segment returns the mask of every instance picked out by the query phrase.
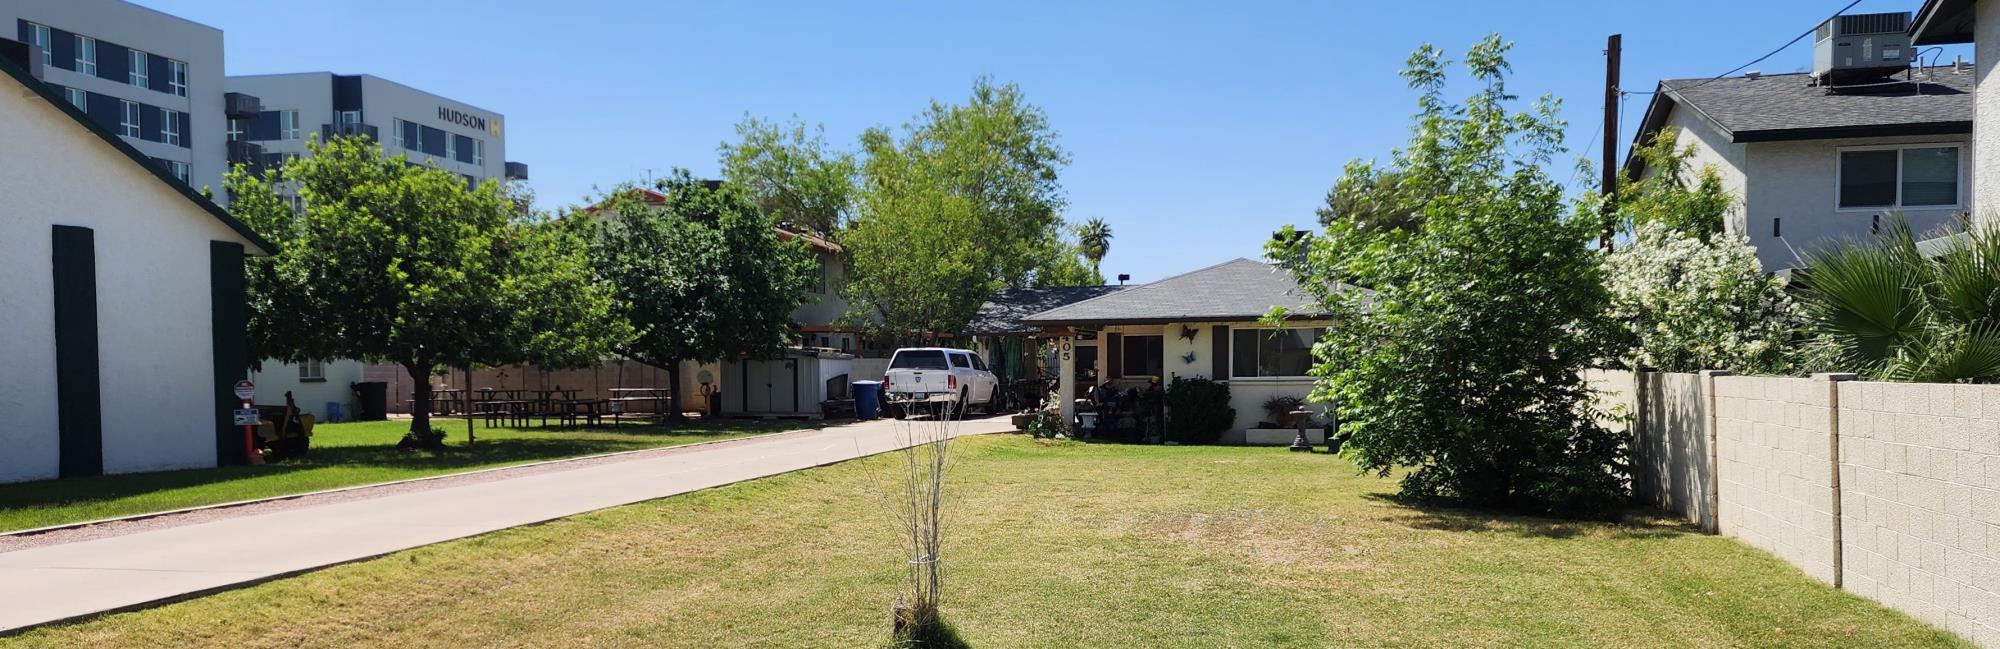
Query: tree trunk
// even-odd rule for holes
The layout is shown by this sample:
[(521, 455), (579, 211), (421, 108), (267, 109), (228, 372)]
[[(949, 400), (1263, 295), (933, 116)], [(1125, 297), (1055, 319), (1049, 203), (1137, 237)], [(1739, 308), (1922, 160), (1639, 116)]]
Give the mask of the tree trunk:
[(681, 362), (678, 358), (668, 362), (667, 374), (669, 378), (671, 401), (673, 405), (667, 420), (678, 423), (685, 421), (684, 413), (686, 409), (680, 400), (681, 394), (682, 381), (679, 369)]
[(403, 365), (414, 382), (414, 402), (412, 406), (412, 422), (409, 434), (399, 443), (398, 447), (429, 450), (442, 450), (442, 434), (433, 431), (430, 420), (430, 412), (433, 400), (433, 389), (429, 382), (429, 371), (431, 366), (413, 363)]

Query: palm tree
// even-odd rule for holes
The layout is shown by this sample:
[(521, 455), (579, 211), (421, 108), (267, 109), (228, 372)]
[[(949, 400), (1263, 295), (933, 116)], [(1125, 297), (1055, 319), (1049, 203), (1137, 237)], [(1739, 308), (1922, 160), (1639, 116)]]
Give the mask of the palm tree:
[(1083, 255), (1091, 263), (1093, 272), (1098, 271), (1102, 260), (1108, 253), (1113, 235), (1108, 225), (1100, 218), (1093, 217), (1078, 228), (1079, 243)]
[(1830, 343), (1839, 361), (1874, 379), (1926, 382), (1993, 382), (2000, 379), (2000, 226), (1985, 222), (1947, 239), (1928, 255), (1918, 246), (1908, 224), (1897, 218), (1877, 242), (1845, 244), (1811, 255), (1806, 272), (1806, 303), (1819, 333)]

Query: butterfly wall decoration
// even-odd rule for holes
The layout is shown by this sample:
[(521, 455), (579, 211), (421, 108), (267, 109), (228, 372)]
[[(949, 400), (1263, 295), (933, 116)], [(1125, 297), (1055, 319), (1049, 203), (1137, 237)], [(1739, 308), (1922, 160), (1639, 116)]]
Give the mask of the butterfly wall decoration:
[(1182, 326), (1181, 328), (1179, 337), (1191, 341), (1195, 340), (1199, 330), (1197, 327), (1189, 326)]
[(1196, 357), (1196, 353), (1192, 351), (1189, 351), (1181, 357), (1185, 364), (1194, 364)]

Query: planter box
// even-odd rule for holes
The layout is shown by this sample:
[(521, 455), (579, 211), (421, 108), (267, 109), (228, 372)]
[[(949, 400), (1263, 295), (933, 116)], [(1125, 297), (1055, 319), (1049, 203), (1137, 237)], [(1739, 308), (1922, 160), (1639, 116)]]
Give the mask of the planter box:
[[(1244, 432), (1244, 444), (1256, 446), (1289, 446), (1295, 439), (1297, 435), (1296, 429), (1249, 429)], [(1314, 445), (1324, 445), (1324, 430), (1320, 428), (1312, 428), (1307, 430), (1307, 437)]]

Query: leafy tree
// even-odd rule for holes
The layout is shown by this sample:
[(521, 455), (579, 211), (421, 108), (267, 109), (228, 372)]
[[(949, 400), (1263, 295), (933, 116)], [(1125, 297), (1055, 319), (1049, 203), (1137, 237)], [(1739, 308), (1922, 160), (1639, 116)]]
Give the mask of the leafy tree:
[(2000, 381), (2000, 227), (1985, 222), (1951, 238), (1931, 257), (1920, 250), (1907, 222), (1899, 218), (1874, 242), (1847, 242), (1809, 255), (1805, 300), (1815, 330), (1830, 344), (1838, 362), (1871, 378), (1900, 381), (1989, 383)]
[[(1283, 259), (1308, 291), (1341, 321), (1315, 348), (1317, 382), (1311, 400), (1335, 405), (1360, 466), (1384, 474), (1407, 467), (1401, 488), (1406, 496), (1574, 515), (1604, 515), (1621, 503), (1626, 472), (1621, 438), (1600, 426), (1579, 373), (1601, 354), (1598, 329), (1606, 301), (1596, 254), (1588, 249), (1597, 227), (1595, 218), (1571, 217), (1561, 186), (1544, 171), (1562, 147), (1558, 102), (1545, 95), (1524, 112), (1509, 110), (1507, 45), (1494, 35), (1470, 48), (1464, 64), (1482, 87), (1460, 105), (1444, 100), (1447, 61), (1428, 44), (1410, 56), (1404, 76), (1421, 97), (1409, 144), (1392, 154), (1393, 187), (1364, 201), (1408, 212), (1421, 226), (1409, 229), (1370, 227), (1358, 219), (1334, 219), (1319, 236), (1304, 237), (1287, 227), (1266, 247), (1270, 258)], [(1372, 165), (1349, 165), (1350, 187), (1374, 187)], [(1407, 194), (1400, 187), (1427, 187), (1429, 191)]]
[(1605, 279), (1610, 298), (1608, 316), (1620, 325), (1622, 342), (1641, 364), (1670, 372), (1692, 372), (1704, 369), (1721, 369), (1739, 373), (1784, 373), (1795, 367), (1794, 349), (1787, 343), (1803, 324), (1803, 313), (1786, 292), (1784, 280), (1765, 274), (1746, 239), (1713, 232), (1706, 242), (1694, 234), (1672, 229), (1667, 218), (1640, 223), (1630, 244), (1605, 257)]
[[(496, 181), (469, 188), (461, 176), (439, 169), (408, 164), (404, 157), (384, 158), (379, 145), (363, 137), (308, 142), (311, 154), (259, 177), (239, 168), (226, 178), (234, 213), (277, 245), (277, 255), (251, 260), (249, 279), (252, 359), (272, 358), (290, 362), (347, 357), (402, 366), (417, 387), (409, 445), (437, 449), (444, 434), (430, 427), (431, 375), (440, 368), (524, 362), (556, 367), (582, 366), (600, 360), (625, 332), (608, 318), (610, 299), (591, 282), (588, 264), (566, 226), (524, 218)], [(301, 207), (295, 210), (284, 194), (298, 196)]]
[(680, 361), (712, 362), (740, 357), (773, 358), (793, 340), (791, 312), (803, 302), (816, 275), (817, 261), (803, 241), (779, 241), (772, 218), (734, 185), (696, 180), (682, 169), (655, 185), (667, 197), (663, 205), (649, 204), (630, 186), (615, 190), (598, 205), (602, 225), (591, 248), (598, 274), (615, 300), (613, 312), (635, 332), (630, 343), (619, 350), (634, 360), (667, 370), (673, 394), (680, 394)]
[(1110, 249), (1113, 234), (1111, 228), (1100, 218), (1093, 217), (1078, 227), (1077, 234), (1081, 254), (1090, 264), (1092, 271), (1097, 272), (1101, 271), (1101, 262)]
[(755, 203), (785, 226), (825, 236), (836, 236), (851, 216), (858, 189), (855, 184), (859, 169), (855, 154), (832, 149), (825, 140), (823, 126), (809, 127), (798, 119), (782, 124), (747, 116), (736, 128), (740, 141), (720, 145), (723, 180), (746, 191)]
[(1633, 155), (1643, 161), (1649, 172), (1645, 178), (1620, 178), (1616, 213), (1626, 228), (1635, 231), (1646, 224), (1658, 223), (1673, 231), (1692, 235), (1704, 240), (1724, 232), (1726, 219), (1733, 211), (1737, 200), (1724, 187), (1719, 173), (1712, 164), (1690, 170), (1694, 146), (1678, 147), (1678, 131), (1666, 129), (1661, 131), (1649, 142), (1634, 149)]
[(1048, 257), (1039, 264), (1039, 269), (1033, 277), (1033, 287), (1090, 286), (1104, 285), (1105, 281), (1095, 264), (1089, 264), (1083, 243), (1062, 238), (1049, 243), (1042, 252)]
[(1062, 198), (1057, 173), (1068, 161), (1043, 111), (1028, 103), (1018, 86), (980, 79), (966, 104), (952, 105), (934, 101), (899, 137), (884, 128), (871, 129), (863, 135), (862, 189), (856, 218), (841, 238), (854, 260), (848, 293), (855, 315), (881, 314), (883, 328), (895, 336), (956, 330), (995, 289), (1031, 286), (1062, 257), (1049, 252), (1060, 241)]
[(1372, 162), (1355, 160), (1348, 164), (1344, 174), (1326, 196), (1324, 206), (1316, 210), (1322, 227), (1329, 227), (1336, 221), (1349, 221), (1359, 232), (1395, 231), (1411, 232), (1421, 228), (1423, 221), (1417, 206), (1426, 196), (1425, 188), (1405, 181), (1405, 175), (1396, 171), (1377, 169)]

